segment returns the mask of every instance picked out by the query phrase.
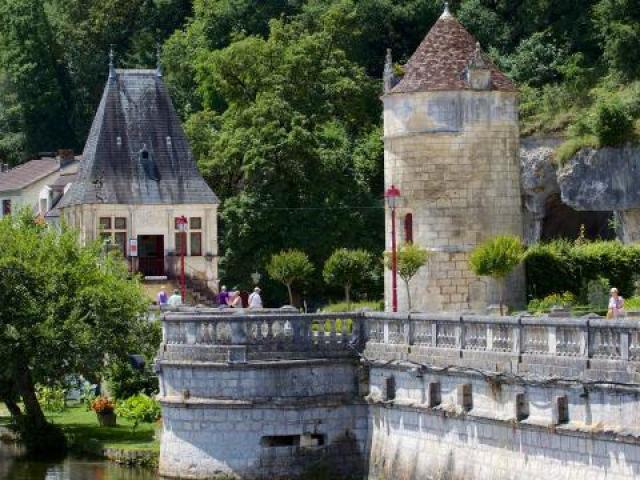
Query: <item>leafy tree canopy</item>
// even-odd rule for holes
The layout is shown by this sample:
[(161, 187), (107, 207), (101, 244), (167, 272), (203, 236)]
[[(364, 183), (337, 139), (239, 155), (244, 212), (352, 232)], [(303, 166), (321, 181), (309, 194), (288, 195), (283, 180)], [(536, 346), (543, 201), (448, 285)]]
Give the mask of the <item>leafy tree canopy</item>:
[[(81, 247), (75, 233), (65, 228), (60, 231), (35, 224), (29, 211), (25, 211), (18, 215), (4, 217), (0, 222), (0, 308), (0, 387), (5, 381), (13, 385), (12, 391), (0, 390), (1, 400), (10, 403), (17, 420), (25, 419), (32, 430), (47, 428), (35, 391), (35, 384), (54, 386), (70, 375), (81, 374), (91, 378), (103, 368), (105, 356), (115, 359), (124, 359), (129, 352), (136, 351), (153, 330), (143, 317), (147, 305), (142, 292), (136, 281), (130, 279), (121, 259), (103, 255), (98, 245)], [(24, 403), (24, 411), (15, 408), (18, 398)], [(27, 447), (40, 448), (41, 444), (30, 445), (27, 441)]]
[(277, 254), (273, 255), (267, 267), (267, 270), (271, 278), (285, 285), (288, 290), (290, 305), (294, 304), (292, 288), (294, 284), (301, 284), (307, 280), (314, 270), (314, 267), (305, 253), (301, 251), (290, 249), (292, 250), (283, 251)]

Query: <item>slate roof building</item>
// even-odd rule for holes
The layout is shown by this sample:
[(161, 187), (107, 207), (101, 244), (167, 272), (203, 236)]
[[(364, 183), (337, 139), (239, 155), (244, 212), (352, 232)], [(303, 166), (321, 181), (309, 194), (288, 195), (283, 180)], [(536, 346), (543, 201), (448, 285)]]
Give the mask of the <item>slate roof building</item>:
[(79, 157), (74, 157), (72, 150), (60, 150), (57, 155), (50, 154), (34, 159), (10, 169), (3, 165), (0, 169), (0, 217), (10, 214), (24, 207), (30, 208), (36, 215), (50, 223), (55, 223), (57, 219), (57, 207), (61, 200), (67, 187), (74, 179), (78, 169)]
[(205, 280), (212, 289), (217, 285), (217, 213), (218, 199), (199, 173), (190, 147), (163, 81), (161, 69), (139, 70), (116, 70), (111, 62), (105, 89), (86, 142), (77, 179), (71, 186), (60, 204), (60, 210), (69, 223), (77, 227), (86, 241), (101, 237), (119, 245), (133, 269), (150, 278), (176, 275), (183, 237), (178, 228), (177, 218), (184, 216), (188, 219), (185, 250), (187, 275)]
[[(446, 8), (403, 68), (405, 74), (400, 78), (395, 77), (390, 51), (385, 65), (383, 102), (384, 107), (385, 182), (387, 188), (392, 185), (399, 188), (404, 204), (396, 211), (400, 218), (399, 243), (414, 242), (432, 251), (435, 255), (411, 282), (412, 308), (421, 311), (449, 311), (480, 310), (498, 302), (500, 286), (489, 280), (475, 276), (468, 267), (469, 251), (486, 239), (503, 233), (522, 237), (523, 221), (520, 188), (518, 94), (516, 87), (488, 58), (476, 40)], [(524, 277), (520, 270), (510, 278), (506, 301), (512, 306), (524, 303)], [(401, 311), (408, 309), (405, 286), (400, 281), (398, 297)], [(385, 298), (389, 309), (392, 303), (391, 277), (388, 271), (385, 280)], [(386, 247), (391, 248), (390, 212), (387, 212)]]

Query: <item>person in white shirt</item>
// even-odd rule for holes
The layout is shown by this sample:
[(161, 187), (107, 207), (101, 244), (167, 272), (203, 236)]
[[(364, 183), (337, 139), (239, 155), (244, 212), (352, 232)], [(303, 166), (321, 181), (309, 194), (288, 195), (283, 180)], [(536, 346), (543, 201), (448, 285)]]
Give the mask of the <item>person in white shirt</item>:
[(624, 315), (624, 299), (620, 296), (617, 288), (612, 288), (610, 292), (611, 295), (609, 301), (607, 318), (616, 318)]
[(249, 308), (254, 309), (258, 309), (263, 308), (262, 300), (260, 294), (261, 290), (259, 287), (255, 287), (254, 290), (249, 297), (248, 301), (249, 305)]
[(167, 303), (170, 308), (175, 308), (180, 306), (184, 303), (182, 301), (182, 297), (180, 294), (179, 290), (174, 290), (173, 294), (169, 298)]

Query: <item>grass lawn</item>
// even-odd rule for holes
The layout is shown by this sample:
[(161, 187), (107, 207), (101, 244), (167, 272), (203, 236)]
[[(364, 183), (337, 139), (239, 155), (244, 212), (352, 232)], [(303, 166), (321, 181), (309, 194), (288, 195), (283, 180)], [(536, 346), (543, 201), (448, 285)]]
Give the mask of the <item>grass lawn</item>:
[(47, 414), (48, 419), (53, 423), (62, 427), (70, 440), (72, 448), (92, 452), (99, 452), (104, 448), (111, 448), (137, 450), (159, 451), (159, 442), (154, 439), (154, 424), (143, 423), (138, 425), (137, 429), (133, 432), (132, 423), (118, 417), (117, 427), (103, 427), (99, 426), (95, 412), (86, 410), (85, 406), (71, 406), (62, 413), (51, 413)]

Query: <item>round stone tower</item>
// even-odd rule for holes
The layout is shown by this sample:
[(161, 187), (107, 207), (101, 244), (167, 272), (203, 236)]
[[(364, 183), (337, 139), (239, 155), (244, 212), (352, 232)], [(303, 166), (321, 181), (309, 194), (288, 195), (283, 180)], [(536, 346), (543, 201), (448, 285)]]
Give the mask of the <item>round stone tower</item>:
[[(490, 62), (476, 40), (450, 13), (447, 7), (404, 67), (404, 76), (395, 78), (389, 52), (385, 68), (384, 118), (385, 174), (386, 189), (393, 184), (399, 188), (402, 198), (401, 206), (396, 209), (398, 245), (413, 242), (434, 252), (429, 264), (411, 282), (412, 309), (420, 311), (458, 311), (470, 309), (480, 311), (499, 300), (498, 286), (491, 280), (477, 277), (468, 269), (469, 252), (482, 241), (499, 234), (511, 234), (522, 237), (523, 225), (520, 186), (519, 153), (518, 92), (513, 83)], [(506, 303), (512, 306), (524, 304), (524, 274), (520, 268), (507, 281)], [(399, 311), (407, 310), (407, 296), (403, 281), (398, 282)], [(387, 271), (385, 285), (386, 306), (391, 307), (391, 274)], [(391, 216), (387, 210), (386, 249), (391, 250)]]

